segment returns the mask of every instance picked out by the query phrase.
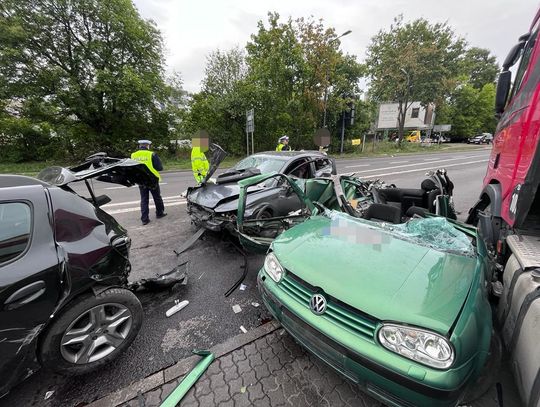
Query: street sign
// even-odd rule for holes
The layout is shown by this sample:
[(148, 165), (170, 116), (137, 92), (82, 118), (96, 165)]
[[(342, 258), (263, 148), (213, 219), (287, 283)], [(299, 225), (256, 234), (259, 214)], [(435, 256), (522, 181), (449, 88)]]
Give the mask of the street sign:
[(253, 133), (254, 131), (254, 109), (251, 109), (246, 111), (246, 131), (249, 133)]
[(251, 132), (251, 154), (254, 154), (254, 142), (253, 138), (254, 130), (254, 110), (253, 108), (251, 109), (246, 111), (246, 143), (247, 153), (249, 156), (250, 150), (250, 138), (249, 136)]
[(361, 145), (361, 139), (352, 139), (351, 142), (353, 146), (360, 145)]
[(449, 124), (441, 124), (439, 125), (434, 125), (433, 127), (433, 131), (436, 132), (447, 132), (451, 130), (451, 125)]

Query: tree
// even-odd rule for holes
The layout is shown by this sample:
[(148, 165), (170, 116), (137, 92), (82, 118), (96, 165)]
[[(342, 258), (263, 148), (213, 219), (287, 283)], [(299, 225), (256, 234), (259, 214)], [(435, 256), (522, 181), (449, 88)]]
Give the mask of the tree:
[(46, 121), (59, 137), (63, 137), (74, 155), (81, 155), (100, 149), (121, 155), (134, 146), (133, 141), (142, 136), (151, 137), (158, 142), (168, 142), (168, 132), (172, 118), (168, 109), (172, 87), (166, 84), (163, 77), (162, 39), (154, 23), (142, 19), (130, 0), (4, 0), (0, 6), (0, 99), (15, 101), (20, 108), (14, 115), (32, 121)]
[(493, 133), (496, 123), (493, 108), (495, 100), (495, 83), (487, 83), (479, 90), (470, 83), (463, 83), (456, 88), (452, 93), (449, 99), (449, 103), (445, 104), (443, 109), (440, 110), (437, 119), (438, 123), (451, 123), (452, 127), (450, 135), (470, 137), (482, 132), (489, 132)]
[(359, 93), (357, 84), (361, 73), (360, 67), (353, 56), (341, 54), (334, 29), (325, 27), (322, 21), (299, 19), (282, 21), (277, 13), (268, 13), (268, 22), (258, 21), (257, 29), (246, 46), (245, 61), (242, 53), (236, 49), (225, 51), (216, 51), (209, 55), (202, 91), (193, 96), (189, 116), (190, 126), (193, 131), (204, 127), (225, 149), (237, 155), (245, 152), (245, 111), (253, 107), (255, 111), (255, 144), (258, 150), (274, 149), (279, 135), (288, 134), (295, 149), (314, 147), (313, 136), (316, 129), (322, 125), (325, 89), (329, 89), (328, 120), (331, 130), (336, 130), (334, 124), (349, 101), (357, 99)]
[(381, 30), (378, 34), (373, 37), (367, 51), (367, 57), (365, 63), (369, 75), (371, 79), (370, 92), (377, 101), (398, 101), (398, 129), (399, 143), (403, 138), (403, 131), (407, 110), (414, 101), (420, 101), (424, 105), (434, 102), (441, 102), (444, 98), (453, 88), (453, 80), (459, 71), (459, 59), (462, 54), (465, 44), (464, 40), (456, 37), (452, 29), (445, 23), (430, 24), (426, 19), (419, 19), (405, 23), (401, 15), (396, 18), (388, 31)]
[(483, 86), (489, 83), (495, 83), (497, 75), (499, 71), (499, 67), (496, 61), (496, 57), (492, 55), (488, 49), (472, 47), (467, 49), (460, 62), (460, 72), (468, 77), (468, 81), (475, 89), (482, 89)]
[(247, 70), (244, 51), (237, 46), (226, 51), (216, 50), (210, 53), (207, 57), (207, 61), (205, 69), (205, 76), (202, 83), (202, 91), (208, 94), (219, 96), (225, 96), (233, 91), (235, 84), (245, 78)]

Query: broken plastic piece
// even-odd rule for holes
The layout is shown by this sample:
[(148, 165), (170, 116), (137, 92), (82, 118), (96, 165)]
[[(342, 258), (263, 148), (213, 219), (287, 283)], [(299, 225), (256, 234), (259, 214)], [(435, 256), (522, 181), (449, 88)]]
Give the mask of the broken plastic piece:
[(184, 378), (172, 392), (163, 402), (159, 407), (173, 407), (177, 406), (190, 389), (204, 373), (210, 365), (214, 359), (214, 355), (210, 352), (205, 350), (194, 350), (193, 353), (204, 357), (199, 362)]
[(147, 291), (154, 292), (172, 288), (176, 284), (187, 285), (187, 275), (186, 271), (188, 262), (187, 261), (180, 264), (167, 273), (161, 274), (157, 274), (155, 278), (141, 279), (129, 284), (127, 288), (134, 292)]
[(244, 333), (247, 333), (247, 329), (243, 326), (240, 326), (240, 330)]
[(205, 233), (206, 229), (202, 228), (201, 228), (193, 235), (177, 250), (173, 250), (174, 253), (178, 256), (182, 253), (190, 248), (195, 242), (199, 240), (204, 233)]
[(240, 306), (236, 304), (232, 306), (232, 308), (235, 314), (240, 313), (242, 310)]
[(247, 285), (243, 284), (241, 284), (239, 288), (240, 291), (245, 291), (247, 287)]
[(246, 392), (247, 391), (247, 387), (246, 386), (242, 386), (240, 389), (240, 391), (242, 394)]
[(169, 317), (178, 312), (184, 308), (190, 303), (188, 302), (190, 301), (186, 300), (180, 302), (179, 300), (175, 300), (175, 305), (166, 311), (166, 316)]
[(45, 394), (44, 400), (47, 400), (52, 397), (55, 391), (54, 390), (52, 391), (47, 391)]
[(252, 302), (251, 304), (252, 306), (257, 308), (258, 306), (259, 308), (260, 304), (256, 302)]

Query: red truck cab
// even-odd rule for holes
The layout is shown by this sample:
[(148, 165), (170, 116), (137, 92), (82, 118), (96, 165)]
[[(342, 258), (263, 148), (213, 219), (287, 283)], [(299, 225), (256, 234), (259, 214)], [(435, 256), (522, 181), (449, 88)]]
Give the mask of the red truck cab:
[[(484, 228), (488, 239), (495, 243), (507, 228), (521, 229), (540, 228), (540, 197), (537, 192), (540, 181), (540, 150), (538, 143), (540, 136), (540, 43), (537, 38), (540, 24), (540, 9), (530, 27), (529, 33), (522, 35), (516, 45), (512, 49), (503, 64), (503, 70), (500, 74), (497, 88), (496, 111), (500, 118), (494, 138), (492, 150), (480, 198), (469, 214), (468, 223), (477, 223), (482, 220), (481, 210), (485, 212), (492, 224)], [(514, 79), (509, 69), (519, 62)]]
[[(537, 345), (540, 332), (540, 148), (540, 41), (538, 37), (540, 24), (540, 10), (538, 10), (528, 32), (521, 36), (505, 60), (498, 80), (495, 111), (499, 119), (487, 170), (479, 200), (469, 212), (467, 222), (478, 226), (480, 234), (490, 249), (493, 261), (492, 291), (499, 299), (496, 311), (496, 325), (504, 343), (507, 357), (524, 405), (540, 407), (540, 349)], [(513, 66), (517, 67), (514, 78), (510, 70)]]

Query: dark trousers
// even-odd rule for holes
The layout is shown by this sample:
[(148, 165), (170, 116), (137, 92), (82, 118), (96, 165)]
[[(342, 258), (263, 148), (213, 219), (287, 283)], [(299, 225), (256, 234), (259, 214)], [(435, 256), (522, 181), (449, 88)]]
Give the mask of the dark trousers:
[(155, 205), (156, 209), (156, 215), (160, 215), (164, 213), (164, 204), (160, 192), (159, 184), (155, 189), (149, 189), (145, 187), (139, 186), (140, 193), (141, 199), (141, 221), (147, 221), (149, 218), (149, 191), (152, 195)]

